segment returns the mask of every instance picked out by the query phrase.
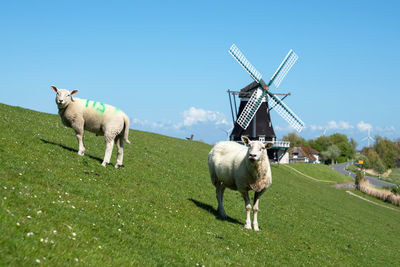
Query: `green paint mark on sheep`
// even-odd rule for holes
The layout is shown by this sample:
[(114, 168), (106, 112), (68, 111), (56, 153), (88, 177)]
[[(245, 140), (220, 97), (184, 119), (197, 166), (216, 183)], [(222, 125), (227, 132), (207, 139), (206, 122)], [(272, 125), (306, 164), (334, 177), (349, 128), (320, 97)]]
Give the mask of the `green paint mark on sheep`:
[(117, 113), (121, 111), (118, 107), (115, 107), (115, 113)]
[[(93, 101), (92, 108), (95, 108), (97, 106), (96, 110), (103, 114), (104, 114), (104, 113), (106, 109), (106, 105), (104, 103), (100, 102)], [(89, 102), (90, 104), (91, 100), (86, 100), (85, 107), (88, 108), (89, 106)]]
[(100, 113), (104, 113), (106, 108), (104, 103), (100, 102), (99, 101), (99, 105), (102, 107), (97, 107), (97, 108), (96, 111), (97, 109)]

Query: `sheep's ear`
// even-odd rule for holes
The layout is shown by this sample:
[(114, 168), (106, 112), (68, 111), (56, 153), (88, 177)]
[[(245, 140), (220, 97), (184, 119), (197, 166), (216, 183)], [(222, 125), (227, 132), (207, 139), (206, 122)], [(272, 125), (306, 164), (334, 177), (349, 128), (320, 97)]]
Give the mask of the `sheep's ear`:
[(246, 136), (241, 136), (241, 138), (243, 142), (243, 143), (248, 145), (250, 142), (249, 138)]
[(76, 94), (77, 92), (78, 94), (78, 89), (77, 91), (76, 89), (72, 91), (71, 94), (72, 95)]
[(58, 88), (57, 90), (56, 86), (51, 85), (50, 87), (51, 87), (53, 91), (57, 93), (58, 92)]
[(265, 142), (265, 147), (266, 149), (271, 147), (273, 144), (272, 142), (267, 142), (266, 144)]

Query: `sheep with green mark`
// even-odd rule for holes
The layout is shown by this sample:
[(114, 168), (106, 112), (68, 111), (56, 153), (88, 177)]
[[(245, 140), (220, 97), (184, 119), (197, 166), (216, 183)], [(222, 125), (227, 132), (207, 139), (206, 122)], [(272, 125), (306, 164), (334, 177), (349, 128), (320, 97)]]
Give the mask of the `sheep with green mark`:
[(87, 130), (96, 134), (97, 135), (103, 135), (106, 145), (106, 149), (104, 159), (101, 165), (105, 166), (110, 163), (110, 160), (114, 143), (115, 142), (117, 146), (117, 162), (114, 168), (118, 168), (123, 165), (123, 154), (124, 142), (130, 143), (128, 139), (129, 131), (129, 119), (127, 115), (118, 108), (103, 103), (74, 97), (78, 90), (71, 91), (64, 89), (59, 89), (55, 86), (51, 86), (52, 90), (56, 93), (56, 102), (62, 122), (65, 126), (73, 128), (76, 134), (79, 148), (78, 153), (80, 155), (84, 155), (85, 149), (83, 140), (84, 138), (84, 130)]

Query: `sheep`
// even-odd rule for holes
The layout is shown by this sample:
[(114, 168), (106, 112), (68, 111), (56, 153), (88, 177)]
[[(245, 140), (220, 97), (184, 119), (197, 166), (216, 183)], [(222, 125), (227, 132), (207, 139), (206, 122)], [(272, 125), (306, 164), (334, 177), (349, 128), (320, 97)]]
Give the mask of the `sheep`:
[(232, 141), (226, 141), (220, 142), (213, 147), (208, 156), (208, 163), (211, 180), (216, 189), (216, 196), (218, 203), (218, 213), (223, 218), (227, 218), (223, 205), (223, 195), (226, 187), (240, 192), (245, 202), (245, 207), (247, 214), (244, 228), (252, 230), (250, 217), (251, 207), (248, 191), (255, 190), (253, 208), (253, 227), (255, 231), (259, 231), (257, 218), (259, 199), (261, 196), (272, 183), (272, 174), (266, 149), (272, 146), (272, 142), (267, 142), (264, 144), (260, 141), (250, 141), (248, 137), (242, 135), (242, 140), (247, 146), (242, 145)]
[(129, 119), (127, 115), (118, 108), (99, 102), (73, 97), (79, 90), (74, 90), (71, 92), (65, 89), (59, 89), (55, 86), (51, 86), (52, 90), (57, 93), (55, 101), (58, 107), (58, 112), (64, 125), (73, 128), (76, 134), (79, 149), (78, 154), (82, 156), (84, 155), (85, 149), (83, 141), (84, 137), (84, 130), (87, 130), (96, 134), (97, 135), (104, 135), (104, 139), (106, 143), (106, 147), (104, 159), (101, 165), (105, 167), (109, 164), (113, 148), (114, 142), (117, 144), (117, 162), (114, 168), (118, 168), (123, 165), (123, 153), (124, 141), (129, 144), (128, 136), (129, 132)]

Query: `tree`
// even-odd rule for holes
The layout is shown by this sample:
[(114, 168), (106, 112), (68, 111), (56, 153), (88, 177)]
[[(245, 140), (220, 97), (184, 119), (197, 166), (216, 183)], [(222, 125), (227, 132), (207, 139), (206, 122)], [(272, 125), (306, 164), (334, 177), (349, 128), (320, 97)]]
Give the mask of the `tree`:
[(327, 150), (321, 152), (321, 157), (325, 162), (329, 161), (332, 163), (339, 157), (341, 152), (337, 145), (330, 145), (327, 149)]
[(399, 156), (400, 152), (400, 149), (397, 143), (391, 141), (385, 138), (378, 138), (374, 146), (374, 149), (379, 156), (379, 157), (382, 161), (382, 162), (387, 169), (393, 168), (395, 166), (395, 162)]
[(336, 144), (336, 145), (340, 143), (348, 143), (348, 139), (346, 135), (338, 133), (336, 133), (330, 136), (329, 137), (330, 140), (332, 144)]
[(353, 157), (354, 157), (356, 153), (357, 143), (353, 138), (351, 138), (349, 144), (350, 142), (351, 150), (352, 148), (352, 153)]
[(314, 140), (310, 140), (308, 141), (310, 146), (316, 150), (320, 152), (327, 150), (328, 147), (332, 144), (329, 138), (325, 136), (321, 136)]
[(293, 133), (290, 133), (286, 136), (283, 137), (284, 142), (285, 141), (289, 141), (290, 143), (290, 148), (294, 147), (295, 146), (303, 145), (304, 146), (308, 146), (308, 145), (307, 141), (303, 138), (298, 136), (295, 132), (291, 132)]

